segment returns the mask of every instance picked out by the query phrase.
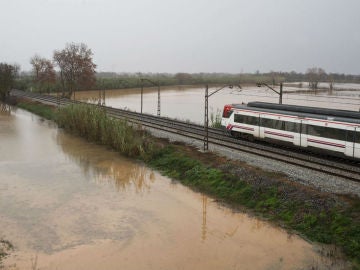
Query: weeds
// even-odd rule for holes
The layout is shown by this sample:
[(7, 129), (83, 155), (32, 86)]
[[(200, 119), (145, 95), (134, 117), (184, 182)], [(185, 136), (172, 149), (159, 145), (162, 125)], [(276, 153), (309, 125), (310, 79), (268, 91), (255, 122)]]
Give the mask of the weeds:
[(221, 128), (221, 125), (222, 113), (220, 109), (217, 109), (216, 113), (214, 113), (211, 109), (210, 118), (210, 126), (214, 128)]
[(54, 108), (49, 106), (45, 106), (41, 104), (31, 103), (20, 102), (16, 105), (19, 107), (23, 109), (27, 110), (45, 118), (50, 120), (54, 120), (55, 118), (55, 110)]
[(108, 116), (104, 110), (100, 107), (89, 105), (70, 105), (59, 109), (56, 115), (56, 121), (59, 126), (70, 132), (85, 138), (90, 141), (109, 146), (127, 156), (132, 157), (139, 157), (145, 159), (147, 151), (152, 147), (146, 132), (137, 130), (132, 126), (128, 124), (126, 120), (115, 119)]
[(10, 251), (14, 249), (13, 245), (8, 241), (3, 239), (0, 239), (0, 267), (1, 269), (2, 261), (3, 259), (8, 256)]

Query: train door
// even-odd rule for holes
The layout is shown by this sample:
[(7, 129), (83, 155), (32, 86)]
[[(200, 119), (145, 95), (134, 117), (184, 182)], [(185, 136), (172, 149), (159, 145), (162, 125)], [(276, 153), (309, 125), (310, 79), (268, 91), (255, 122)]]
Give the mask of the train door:
[(259, 138), (263, 139), (265, 138), (264, 131), (265, 129), (263, 125), (262, 124), (262, 115), (260, 112), (259, 117)]
[(360, 159), (360, 127), (356, 127), (358, 128), (355, 128), (355, 135), (354, 152), (353, 150), (354, 154), (354, 157)]
[(254, 136), (257, 138), (261, 138), (261, 114), (259, 113), (257, 117), (257, 128), (256, 126)]
[(300, 146), (303, 147), (307, 147), (308, 145), (307, 136), (308, 138), (307, 131), (307, 121), (303, 119), (301, 119), (300, 122)]
[(354, 127), (348, 127), (347, 129), (345, 141), (345, 147), (344, 152), (345, 156), (353, 157), (355, 152), (356, 132), (356, 128)]
[[(301, 132), (302, 120), (300, 119), (294, 119), (292, 124), (291, 129), (287, 130), (292, 132), (294, 137), (293, 140), (294, 145), (299, 146), (301, 146), (301, 139), (302, 135)], [(287, 123), (285, 126), (285, 127), (289, 127)]]

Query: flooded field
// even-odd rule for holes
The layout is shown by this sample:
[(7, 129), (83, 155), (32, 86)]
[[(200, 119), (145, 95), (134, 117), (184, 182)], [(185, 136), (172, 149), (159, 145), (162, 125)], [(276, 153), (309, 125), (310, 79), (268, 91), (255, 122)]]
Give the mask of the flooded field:
[[(360, 85), (351, 84), (346, 86), (342, 85), (335, 85), (335, 90), (331, 91), (325, 90), (319, 90), (315, 93), (305, 88), (294, 87), (284, 87), (283, 102), (285, 104), (301, 105), (328, 108), (341, 109), (359, 111), (360, 107)], [(190, 121), (202, 124), (204, 121), (205, 88), (193, 87), (161, 87), (161, 115), (173, 118)], [(240, 89), (234, 88), (232, 89), (226, 88), (218, 92), (209, 98), (209, 114), (220, 114), (225, 104), (259, 101), (278, 103), (279, 96), (271, 90), (265, 87), (245, 86)], [(125, 90), (107, 90), (105, 96), (106, 105), (117, 108), (128, 109), (133, 111), (140, 112), (141, 108), (141, 100), (140, 89), (127, 89)], [(143, 96), (143, 112), (156, 115), (158, 99), (157, 88), (145, 88)], [(84, 92), (76, 92), (76, 99), (84, 101), (91, 101), (96, 102), (99, 98), (99, 91), (88, 91)], [(218, 88), (210, 88), (208, 93), (210, 93)]]
[(118, 154), (103, 147), (91, 144), (81, 139), (64, 133), (48, 122), (19, 109), (9, 114), (0, 114), (0, 219), (1, 237), (14, 243), (15, 251), (4, 262), (4, 269), (108, 269), (306, 269), (342, 269), (342, 263), (319, 255), (319, 249), (324, 255), (332, 251), (326, 248), (315, 246), (270, 224), (240, 212), (236, 212), (219, 205), (210, 198), (189, 189), (136, 162), (123, 158)]

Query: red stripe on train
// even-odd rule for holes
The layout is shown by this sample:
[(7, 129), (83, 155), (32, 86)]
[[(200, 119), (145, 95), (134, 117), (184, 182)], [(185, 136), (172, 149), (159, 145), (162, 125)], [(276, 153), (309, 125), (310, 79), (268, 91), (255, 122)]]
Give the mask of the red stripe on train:
[(334, 143), (325, 141), (318, 140), (314, 139), (309, 139), (308, 137), (307, 141), (310, 142), (320, 144), (332, 146), (341, 148), (345, 148), (345, 145), (341, 144)]
[(280, 133), (269, 131), (264, 131), (265, 134), (268, 134), (277, 136), (290, 138), (294, 138), (294, 136), (292, 135)]
[(244, 126), (232, 125), (230, 129), (235, 128), (233, 127), (237, 128), (251, 131), (254, 131), (254, 128)]

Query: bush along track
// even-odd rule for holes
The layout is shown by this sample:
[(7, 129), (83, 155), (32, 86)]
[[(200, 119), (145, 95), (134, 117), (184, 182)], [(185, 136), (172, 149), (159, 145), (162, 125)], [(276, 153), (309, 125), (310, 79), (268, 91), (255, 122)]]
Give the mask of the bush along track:
[(0, 269), (2, 269), (2, 263), (3, 259), (7, 257), (8, 256), (10, 251), (14, 249), (13, 245), (8, 241), (3, 239), (0, 239)]
[(252, 212), (299, 233), (310, 240), (328, 244), (334, 244), (342, 249), (345, 254), (352, 260), (354, 268), (360, 268), (360, 201), (358, 197), (342, 196), (322, 192), (290, 181), (282, 174), (266, 172), (260, 169), (216, 156), (210, 153), (201, 153), (196, 150), (184, 145), (170, 144), (166, 141), (154, 138), (139, 128), (130, 125), (125, 121), (114, 119), (108, 116), (100, 107), (84, 105), (72, 105), (58, 109), (52, 109), (55, 120), (59, 126), (90, 141), (109, 146), (127, 156), (139, 159), (168, 176), (196, 190), (207, 194), (224, 203), (229, 204), (233, 207), (245, 207)]

